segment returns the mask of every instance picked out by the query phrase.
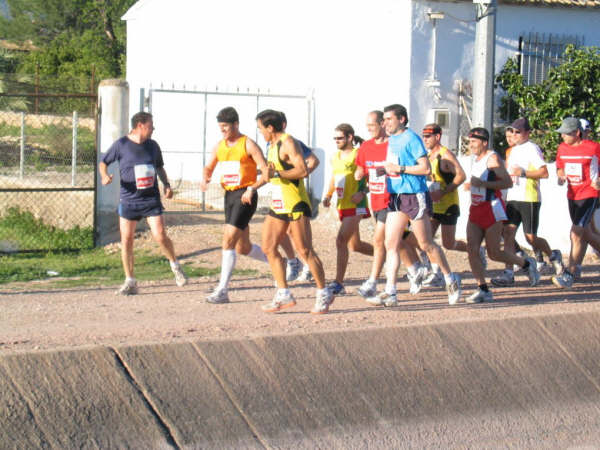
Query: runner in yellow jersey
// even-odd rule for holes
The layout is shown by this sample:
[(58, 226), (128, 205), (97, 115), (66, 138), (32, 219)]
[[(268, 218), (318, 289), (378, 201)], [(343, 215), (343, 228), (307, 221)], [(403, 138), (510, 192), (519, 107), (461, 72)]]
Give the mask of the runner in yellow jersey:
[[(221, 176), (220, 182), (226, 193), (224, 199), (225, 223), (222, 244), (222, 260), (220, 280), (218, 285), (207, 298), (207, 302), (216, 304), (229, 302), (228, 291), (228, 284), (236, 262), (236, 253), (249, 256), (260, 261), (267, 262), (266, 257), (259, 246), (251, 243), (249, 233), (249, 223), (257, 207), (257, 189), (266, 183), (266, 162), (261, 150), (253, 140), (239, 132), (239, 117), (237, 111), (230, 106), (221, 110), (218, 114), (217, 119), (223, 138), (213, 149), (211, 159), (204, 169), (204, 178), (201, 184), (201, 189), (205, 192), (218, 163)], [(261, 178), (257, 180), (257, 168), (261, 170)]]
[[(442, 245), (447, 250), (467, 252), (467, 242), (455, 238), (457, 221), (460, 214), (459, 199), (457, 189), (466, 179), (465, 173), (454, 153), (441, 144), (442, 131), (440, 126), (435, 123), (425, 125), (422, 134), (424, 144), (427, 149), (432, 171), (431, 176), (430, 193), (433, 203), (433, 213), (431, 217), (431, 226), (433, 236), (441, 226)], [(439, 267), (433, 263), (431, 272), (423, 282), (424, 286), (434, 286), (441, 287), (445, 286), (444, 278)]]
[(373, 245), (360, 240), (359, 224), (361, 219), (371, 217), (368, 206), (367, 189), (365, 179), (358, 181), (353, 177), (357, 167), (356, 158), (359, 149), (353, 146), (364, 141), (355, 134), (354, 130), (350, 124), (340, 124), (335, 128), (334, 139), (336, 143), (337, 149), (331, 161), (332, 165), (332, 174), (328, 193), (323, 201), (323, 206), (330, 207), (333, 192), (337, 194), (337, 210), (341, 223), (336, 239), (337, 257), (336, 280), (327, 285), (335, 295), (344, 294), (345, 290), (343, 282), (348, 263), (350, 250), (367, 255), (373, 256)]
[(267, 257), (277, 285), (277, 291), (272, 301), (262, 307), (265, 312), (275, 312), (295, 305), (296, 301), (288, 288), (285, 273), (285, 262), (278, 250), (278, 246), (288, 229), (296, 250), (302, 259), (307, 262), (317, 285), (316, 301), (311, 313), (327, 313), (333, 300), (333, 294), (325, 285), (324, 271), (322, 263), (312, 246), (312, 233), (309, 219), (311, 215), (311, 205), (302, 179), (309, 174), (298, 143), (294, 138), (284, 132), (282, 115), (278, 111), (265, 110), (256, 115), (257, 126), (265, 141), (269, 143), (268, 162), (268, 176), (272, 191), (271, 207), (262, 228), (262, 247)]

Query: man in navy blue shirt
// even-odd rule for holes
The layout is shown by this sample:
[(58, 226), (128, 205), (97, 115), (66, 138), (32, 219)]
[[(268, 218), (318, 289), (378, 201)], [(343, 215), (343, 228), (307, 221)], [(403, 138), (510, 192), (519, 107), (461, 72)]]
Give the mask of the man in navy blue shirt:
[(102, 159), (99, 165), (102, 185), (109, 185), (114, 177), (107, 172), (108, 166), (115, 161), (119, 162), (120, 182), (120, 199), (118, 210), (122, 249), (122, 260), (126, 278), (124, 283), (116, 293), (123, 295), (137, 294), (137, 284), (134, 274), (134, 263), (133, 244), (136, 225), (139, 220), (146, 218), (153, 236), (160, 246), (162, 252), (170, 262), (177, 286), (184, 286), (188, 281), (176, 258), (172, 241), (167, 235), (162, 214), (164, 209), (160, 199), (157, 177), (162, 181), (165, 198), (172, 198), (173, 194), (165, 171), (160, 147), (151, 137), (154, 129), (152, 115), (145, 112), (139, 112), (131, 118), (132, 129), (130, 133), (114, 142)]

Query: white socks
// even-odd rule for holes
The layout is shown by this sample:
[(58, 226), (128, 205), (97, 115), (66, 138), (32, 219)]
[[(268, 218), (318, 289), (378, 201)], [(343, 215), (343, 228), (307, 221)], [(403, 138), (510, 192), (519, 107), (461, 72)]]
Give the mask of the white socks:
[(266, 256), (262, 250), (261, 247), (256, 244), (252, 244), (251, 249), (247, 256), (260, 261), (264, 262), (268, 262)]
[(236, 253), (235, 249), (222, 250), (222, 262), (220, 280), (217, 290), (227, 290), (227, 286), (232, 273), (235, 266), (236, 260)]

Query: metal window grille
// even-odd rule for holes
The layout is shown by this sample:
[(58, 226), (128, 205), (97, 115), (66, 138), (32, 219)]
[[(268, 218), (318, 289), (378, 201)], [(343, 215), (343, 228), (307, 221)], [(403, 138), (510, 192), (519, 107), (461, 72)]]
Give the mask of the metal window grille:
[(519, 41), (520, 61), (521, 74), (526, 85), (531, 85), (543, 82), (546, 78), (550, 69), (562, 63), (562, 56), (568, 43), (576, 46), (576, 47), (584, 45), (584, 37), (575, 35), (558, 35), (539, 33), (530, 33), (520, 37)]

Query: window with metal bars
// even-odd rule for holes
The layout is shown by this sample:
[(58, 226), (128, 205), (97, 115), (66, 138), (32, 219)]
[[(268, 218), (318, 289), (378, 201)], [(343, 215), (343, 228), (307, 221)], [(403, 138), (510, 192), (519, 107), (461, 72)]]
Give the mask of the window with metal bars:
[(530, 85), (540, 83), (545, 80), (550, 69), (562, 63), (562, 56), (568, 44), (572, 44), (578, 47), (584, 45), (584, 37), (575, 35), (561, 35), (538, 33), (531, 32), (526, 35), (522, 35), (519, 39), (520, 67), (521, 74), (526, 85)]

